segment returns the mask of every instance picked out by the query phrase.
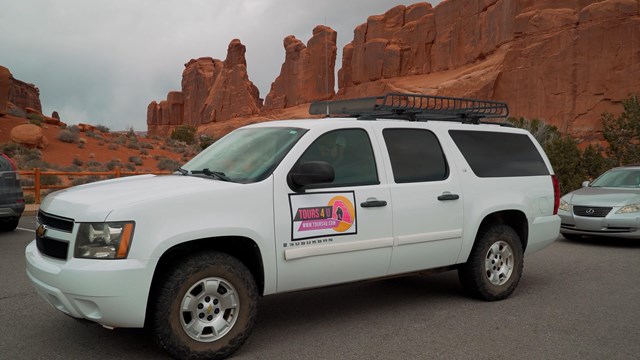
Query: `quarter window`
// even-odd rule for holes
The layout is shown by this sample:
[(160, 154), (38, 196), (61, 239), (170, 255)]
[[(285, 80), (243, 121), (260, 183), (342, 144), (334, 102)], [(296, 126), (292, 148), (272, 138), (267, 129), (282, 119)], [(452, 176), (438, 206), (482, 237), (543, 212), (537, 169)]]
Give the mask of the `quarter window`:
[(431, 131), (419, 129), (384, 129), (383, 135), (389, 155), (392, 167), (395, 183), (405, 183), (435, 181), (443, 180), (448, 177), (448, 166), (438, 139)]

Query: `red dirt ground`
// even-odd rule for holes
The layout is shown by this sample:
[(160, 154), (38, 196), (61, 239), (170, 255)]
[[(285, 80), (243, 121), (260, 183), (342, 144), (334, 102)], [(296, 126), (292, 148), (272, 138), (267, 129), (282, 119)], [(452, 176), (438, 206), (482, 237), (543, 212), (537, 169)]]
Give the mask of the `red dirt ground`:
[[(43, 124), (43, 131), (49, 142), (48, 147), (41, 149), (43, 161), (63, 167), (72, 166), (74, 157), (81, 159), (86, 164), (90, 159), (104, 164), (114, 159), (119, 159), (123, 165), (128, 163), (129, 157), (134, 156), (140, 157), (143, 162), (142, 166), (137, 166), (135, 171), (158, 171), (157, 162), (153, 157), (157, 155), (169, 158), (182, 163), (182, 155), (160, 149), (164, 141), (138, 137), (138, 142), (151, 143), (155, 149), (147, 149), (149, 155), (142, 155), (139, 150), (126, 148), (126, 145), (119, 145), (117, 150), (111, 150), (107, 147), (114, 142), (106, 142), (102, 145), (99, 145), (100, 140), (87, 136), (81, 132), (79, 138), (87, 140), (83, 149), (76, 143), (66, 143), (57, 139), (61, 127)], [(26, 119), (9, 116), (0, 117), (0, 143), (10, 142), (10, 131), (18, 125), (30, 122)], [(115, 139), (119, 134), (115, 133), (104, 134), (100, 133), (105, 138)], [(32, 169), (19, 169), (23, 171)]]

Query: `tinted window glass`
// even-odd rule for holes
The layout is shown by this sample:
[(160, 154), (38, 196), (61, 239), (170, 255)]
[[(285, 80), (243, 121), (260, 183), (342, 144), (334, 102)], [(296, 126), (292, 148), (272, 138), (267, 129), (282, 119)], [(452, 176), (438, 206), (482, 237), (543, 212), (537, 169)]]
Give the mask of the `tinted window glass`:
[(432, 132), (426, 130), (406, 129), (384, 129), (383, 134), (391, 162), (395, 183), (401, 183), (435, 181), (446, 179), (448, 175), (448, 166), (440, 145), (438, 140)]
[(449, 133), (476, 175), (480, 177), (496, 177), (550, 175), (549, 172), (539, 152), (528, 136), (524, 134), (520, 134), (480, 131), (449, 130)]
[(13, 171), (13, 169), (9, 161), (0, 154), (0, 172), (5, 171)]
[(378, 184), (378, 180), (376, 166), (370, 140), (366, 131), (359, 129), (348, 129), (328, 132), (314, 141), (301, 157), (298, 163), (310, 161), (325, 161), (334, 167), (335, 177), (333, 183), (323, 184), (322, 187), (331, 186), (363, 185)]

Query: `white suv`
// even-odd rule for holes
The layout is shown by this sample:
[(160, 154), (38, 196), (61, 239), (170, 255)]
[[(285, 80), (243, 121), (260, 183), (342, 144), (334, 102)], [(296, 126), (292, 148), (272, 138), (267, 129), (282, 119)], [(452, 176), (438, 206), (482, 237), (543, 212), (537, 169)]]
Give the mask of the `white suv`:
[(40, 294), (54, 307), (72, 317), (91, 320), (109, 328), (150, 326), (159, 344), (176, 357), (225, 358), (242, 345), (255, 321), (258, 296), (426, 270), (458, 270), (460, 281), (472, 296), (487, 300), (503, 300), (514, 291), (522, 274), (523, 256), (548, 246), (559, 236), (560, 220), (557, 214), (559, 199), (557, 182), (545, 153), (531, 135), (523, 130), (479, 121), (483, 118), (507, 116), (508, 110), (504, 103), (406, 94), (391, 94), (381, 97), (318, 103), (311, 106), (310, 113), (339, 113), (349, 118), (279, 121), (251, 125), (232, 132), (192, 159), (173, 175), (122, 178), (79, 186), (49, 195), (40, 206), (36, 239), (26, 248), (27, 274)]

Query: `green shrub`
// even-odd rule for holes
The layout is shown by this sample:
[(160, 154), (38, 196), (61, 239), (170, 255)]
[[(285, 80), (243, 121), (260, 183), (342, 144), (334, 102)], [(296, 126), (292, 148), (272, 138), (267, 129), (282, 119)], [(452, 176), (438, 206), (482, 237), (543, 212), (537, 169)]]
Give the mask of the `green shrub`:
[(44, 174), (42, 175), (41, 176), (41, 185), (59, 185), (63, 182), (62, 181), (59, 176), (53, 175)]
[(180, 166), (181, 164), (178, 162), (174, 160), (166, 158), (163, 158), (158, 161), (157, 166), (158, 169), (164, 171), (164, 170), (173, 171), (177, 170)]
[(97, 125), (95, 126), (96, 130), (97, 130), (104, 133), (109, 133), (110, 131), (110, 130), (107, 126), (101, 125)]
[(108, 171), (112, 171), (117, 167), (122, 167), (122, 164), (120, 160), (118, 159), (113, 159), (105, 164)]
[(205, 134), (201, 134), (199, 137), (199, 145), (201, 150), (203, 150), (215, 142), (215, 139), (212, 137)]
[(172, 131), (171, 135), (171, 139), (178, 140), (176, 141), (181, 141), (187, 144), (193, 144), (195, 141), (196, 128), (192, 126), (186, 125), (182, 125), (177, 127)]
[(84, 163), (79, 157), (75, 156), (72, 161), (72, 164), (78, 166), (82, 166)]
[(139, 144), (140, 148), (146, 149), (150, 149), (150, 150), (154, 149), (154, 146), (152, 144), (144, 142), (140, 142)]
[(141, 158), (136, 156), (132, 156), (128, 158), (129, 162), (135, 164), (136, 166), (140, 166), (143, 165), (143, 162)]
[(118, 148), (118, 145), (114, 144), (109, 144), (108, 149), (111, 150), (118, 150), (119, 146)]
[(78, 133), (74, 133), (74, 132), (68, 129), (65, 129), (60, 131), (57, 137), (57, 139), (63, 142), (68, 143), (74, 143), (78, 140), (79, 136)]
[(131, 140), (127, 145), (127, 148), (132, 149), (139, 150), (140, 148), (139, 142)]
[(617, 118), (607, 112), (603, 113), (601, 118), (603, 126), (603, 136), (609, 144), (606, 153), (612, 165), (616, 166), (640, 163), (640, 97), (636, 94), (622, 101), (624, 110)]

